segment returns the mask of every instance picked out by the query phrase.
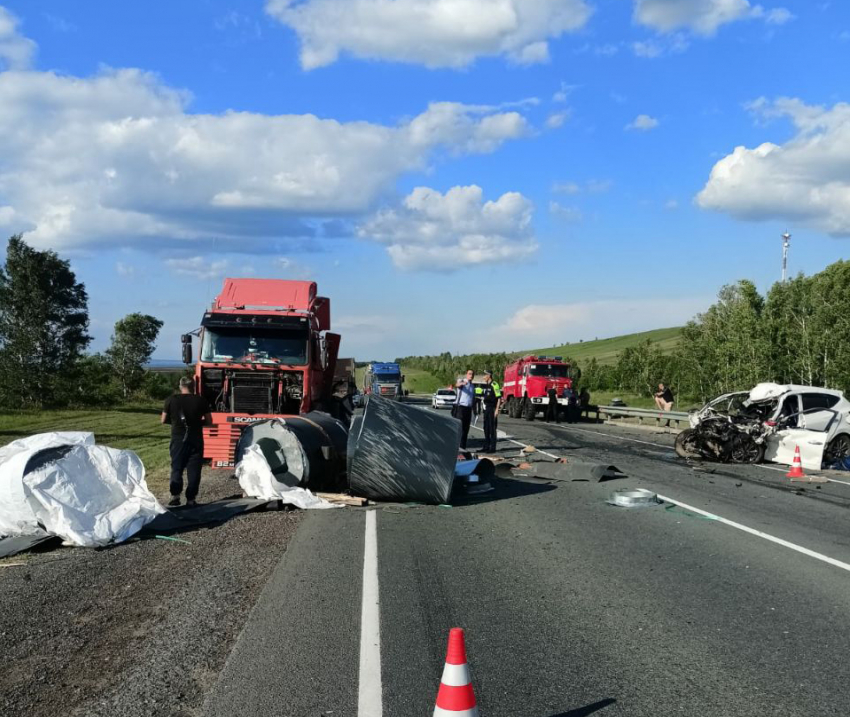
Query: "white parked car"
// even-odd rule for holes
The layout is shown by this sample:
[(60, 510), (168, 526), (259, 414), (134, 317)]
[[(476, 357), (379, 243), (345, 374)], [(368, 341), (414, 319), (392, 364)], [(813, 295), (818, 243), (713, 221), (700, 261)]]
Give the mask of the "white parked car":
[(735, 416), (735, 422), (746, 420), (763, 424), (764, 460), (791, 465), (794, 459), (795, 450), (799, 446), (802, 464), (805, 469), (816, 470), (850, 456), (850, 404), (841, 391), (815, 387), (789, 384), (761, 383), (748, 392), (722, 396), (710, 402), (700, 410), (691, 413), (690, 422), (693, 429), (710, 416), (725, 413)]
[(432, 395), (432, 408), (436, 409), (443, 408), (451, 408), (456, 399), (456, 395), (454, 389), (447, 388), (445, 389), (439, 389)]

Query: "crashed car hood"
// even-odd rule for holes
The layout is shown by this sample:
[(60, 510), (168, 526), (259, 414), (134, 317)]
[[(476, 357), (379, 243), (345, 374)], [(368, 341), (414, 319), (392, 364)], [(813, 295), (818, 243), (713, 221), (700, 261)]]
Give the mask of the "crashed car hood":
[(758, 384), (749, 392), (749, 401), (755, 403), (778, 398), (790, 390), (790, 386), (767, 382)]

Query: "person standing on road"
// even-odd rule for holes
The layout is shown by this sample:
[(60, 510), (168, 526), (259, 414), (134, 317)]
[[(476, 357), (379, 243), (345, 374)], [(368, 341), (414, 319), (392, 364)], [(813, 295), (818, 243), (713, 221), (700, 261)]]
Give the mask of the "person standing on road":
[(656, 406), (661, 410), (666, 411), (671, 411), (674, 403), (674, 397), (671, 390), (663, 383), (659, 383), (658, 387), (658, 391), (654, 394)]
[(547, 423), (553, 420), (557, 423), (560, 423), (558, 398), (557, 395), (557, 390), (554, 385), (547, 390), (548, 402), (545, 413), (545, 420)]
[(456, 386), (456, 399), (453, 411), (453, 416), (461, 421), (462, 431), (460, 447), (465, 450), (467, 445), (467, 442), (475, 398), (475, 389), (473, 384), (474, 372), (472, 369), (468, 369), (464, 378), (458, 379)]
[(492, 371), (484, 371), (484, 386), (476, 389), (476, 394), (481, 401), (484, 419), (483, 418), (484, 441), (483, 452), (488, 453), (495, 452), (497, 440), (496, 431), (496, 418), (501, 402), (502, 394), (500, 385), (493, 380)]
[(203, 425), (211, 425), (211, 409), (206, 399), (193, 393), (194, 380), (184, 376), (179, 383), (179, 393), (171, 396), (165, 402), (161, 416), (161, 424), (171, 424), (171, 437), (170, 448), (171, 466), (170, 487), (171, 499), (167, 506), (175, 507), (180, 505), (183, 488), (183, 471), (187, 473), (186, 498), (186, 506), (195, 506), (200, 483), (204, 448)]

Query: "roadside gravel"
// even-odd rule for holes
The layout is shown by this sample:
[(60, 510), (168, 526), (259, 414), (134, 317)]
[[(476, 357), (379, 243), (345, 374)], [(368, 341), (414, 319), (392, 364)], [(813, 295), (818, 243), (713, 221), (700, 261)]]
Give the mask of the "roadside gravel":
[[(102, 550), (67, 548), (14, 558), (27, 564), (0, 568), (0, 653), (3, 663), (0, 673), (0, 713), (6, 717), (95, 717), (121, 715), (128, 717), (189, 717), (199, 713), (205, 695), (214, 684), (233, 643), (268, 576), (282, 556), (301, 518), (300, 512), (269, 511), (242, 515), (222, 525), (188, 531), (175, 536), (191, 544), (156, 539), (137, 541)], [(241, 493), (237, 483), (218, 472), (205, 472), (200, 498), (203, 502)]]

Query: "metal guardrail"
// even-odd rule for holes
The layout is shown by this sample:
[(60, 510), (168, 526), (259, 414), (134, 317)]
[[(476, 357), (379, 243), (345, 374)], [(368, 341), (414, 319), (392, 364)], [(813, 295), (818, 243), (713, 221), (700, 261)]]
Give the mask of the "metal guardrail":
[(638, 418), (639, 423), (643, 424), (646, 419), (655, 419), (656, 425), (660, 426), (662, 421), (666, 422), (671, 421), (676, 423), (689, 422), (689, 413), (678, 411), (661, 411), (657, 409), (647, 409), (612, 406), (592, 406), (585, 409), (588, 416), (593, 413), (596, 413), (597, 419), (607, 416), (608, 418), (627, 417), (634, 417)]

